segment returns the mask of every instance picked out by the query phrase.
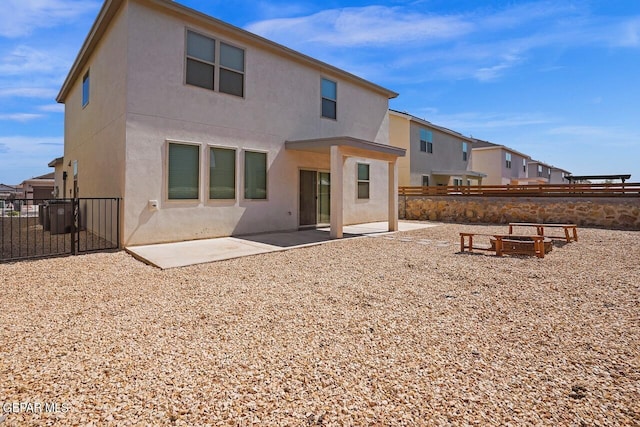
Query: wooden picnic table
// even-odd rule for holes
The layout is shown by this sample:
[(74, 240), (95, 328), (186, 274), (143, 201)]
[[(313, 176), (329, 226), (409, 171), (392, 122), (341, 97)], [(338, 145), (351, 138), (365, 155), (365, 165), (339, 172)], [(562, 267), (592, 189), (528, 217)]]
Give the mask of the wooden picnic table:
[[(530, 255), (534, 255), (540, 258), (544, 258), (545, 254), (544, 241), (545, 237), (541, 235), (524, 235), (480, 233), (476, 233), (460, 232), (461, 253), (467, 250), (471, 253), (475, 250), (495, 251), (497, 256), (501, 256), (506, 253), (517, 253)], [(528, 250), (512, 250), (508, 244), (513, 242), (522, 243), (522, 240), (513, 240), (516, 239), (525, 239), (533, 242), (532, 249)], [(474, 245), (474, 236), (486, 236), (495, 239), (495, 246), (482, 246)]]
[[(578, 241), (577, 228), (577, 224), (559, 224), (531, 223), (509, 223), (509, 234), (513, 234), (513, 227), (535, 227), (538, 235), (547, 237), (553, 239), (563, 239), (567, 242)], [(544, 231), (545, 226), (547, 228), (563, 228), (564, 232), (564, 236), (551, 236), (549, 235), (545, 236)]]

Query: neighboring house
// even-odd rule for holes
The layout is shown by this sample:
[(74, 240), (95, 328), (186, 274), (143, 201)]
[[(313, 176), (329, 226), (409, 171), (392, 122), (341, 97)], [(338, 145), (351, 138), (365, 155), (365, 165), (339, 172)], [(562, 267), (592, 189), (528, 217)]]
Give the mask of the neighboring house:
[(476, 140), (472, 150), (472, 169), (487, 175), (483, 182), (484, 185), (513, 185), (537, 183), (540, 182), (537, 177), (529, 178), (529, 165), (531, 158), (527, 155), (519, 152), (503, 145), (496, 144), (486, 141)]
[(547, 184), (551, 182), (551, 176), (552, 166), (537, 160), (530, 160), (528, 170), (528, 177), (536, 182), (530, 182), (535, 183)]
[(570, 182), (566, 177), (572, 174), (570, 173), (572, 172), (553, 166), (551, 168), (550, 182), (548, 183), (553, 184), (569, 184)]
[(81, 197), (122, 197), (122, 245), (134, 245), (292, 229), (329, 223), (332, 237), (341, 237), (343, 224), (388, 220), (391, 231), (397, 228), (397, 160), (405, 151), (389, 145), (388, 126), (388, 99), (398, 96), (395, 92), (169, 0), (106, 0), (59, 93), (57, 101), (65, 104), (65, 141), (62, 171), (67, 173), (67, 193)]
[(64, 161), (64, 157), (59, 157), (49, 162), (48, 166), (54, 168), (54, 187), (53, 194), (54, 198), (68, 198), (72, 196), (67, 193), (66, 186), (66, 180), (67, 174), (65, 173), (63, 165)]
[(16, 194), (17, 190), (16, 186), (13, 186), (0, 183), (0, 199), (5, 200)]
[(481, 185), (485, 174), (471, 170), (470, 166), (471, 162), (472, 146), (475, 140), (443, 127), (434, 124), (406, 113), (389, 110), (389, 131), (391, 145), (405, 149), (407, 154), (398, 160), (399, 178), (399, 186), (472, 185)]
[(49, 173), (44, 175), (25, 180), (17, 186), (17, 198), (21, 199), (36, 200), (47, 200), (52, 198), (54, 189), (54, 173)]

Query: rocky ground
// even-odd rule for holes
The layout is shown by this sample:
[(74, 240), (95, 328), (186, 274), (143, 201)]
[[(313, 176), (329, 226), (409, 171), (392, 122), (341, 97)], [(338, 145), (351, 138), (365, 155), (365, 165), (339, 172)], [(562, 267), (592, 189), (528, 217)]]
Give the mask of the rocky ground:
[(579, 242), (556, 246), (545, 258), (460, 254), (458, 231), (505, 232), (505, 226), (447, 225), (377, 238), (351, 239), (300, 249), (164, 271), (140, 263), (123, 252), (0, 264), (0, 421), (1, 427), (24, 425), (568, 425), (640, 425), (640, 232), (579, 228)]

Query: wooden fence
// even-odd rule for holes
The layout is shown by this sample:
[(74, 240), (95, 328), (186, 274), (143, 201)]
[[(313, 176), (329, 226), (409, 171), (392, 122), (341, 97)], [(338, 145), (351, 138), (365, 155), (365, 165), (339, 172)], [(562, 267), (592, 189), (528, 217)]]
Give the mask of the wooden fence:
[(399, 186), (399, 196), (452, 196), (523, 197), (640, 197), (640, 183), (616, 183), (614, 184), (554, 184), (500, 185), (465, 186)]

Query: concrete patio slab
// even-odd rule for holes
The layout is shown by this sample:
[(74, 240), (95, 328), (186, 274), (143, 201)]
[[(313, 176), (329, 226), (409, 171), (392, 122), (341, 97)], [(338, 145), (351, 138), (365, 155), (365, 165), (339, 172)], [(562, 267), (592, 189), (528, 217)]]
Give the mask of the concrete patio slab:
[[(324, 228), (284, 232), (278, 232), (244, 236), (228, 237), (129, 247), (124, 249), (136, 258), (146, 263), (162, 269), (174, 268), (259, 254), (303, 247), (340, 240), (332, 240), (329, 236), (329, 227)], [(375, 222), (344, 227), (344, 238), (384, 236), (395, 232), (387, 232), (388, 222)], [(408, 231), (436, 226), (439, 225), (434, 223), (414, 222), (408, 222), (400, 221), (398, 231)]]

